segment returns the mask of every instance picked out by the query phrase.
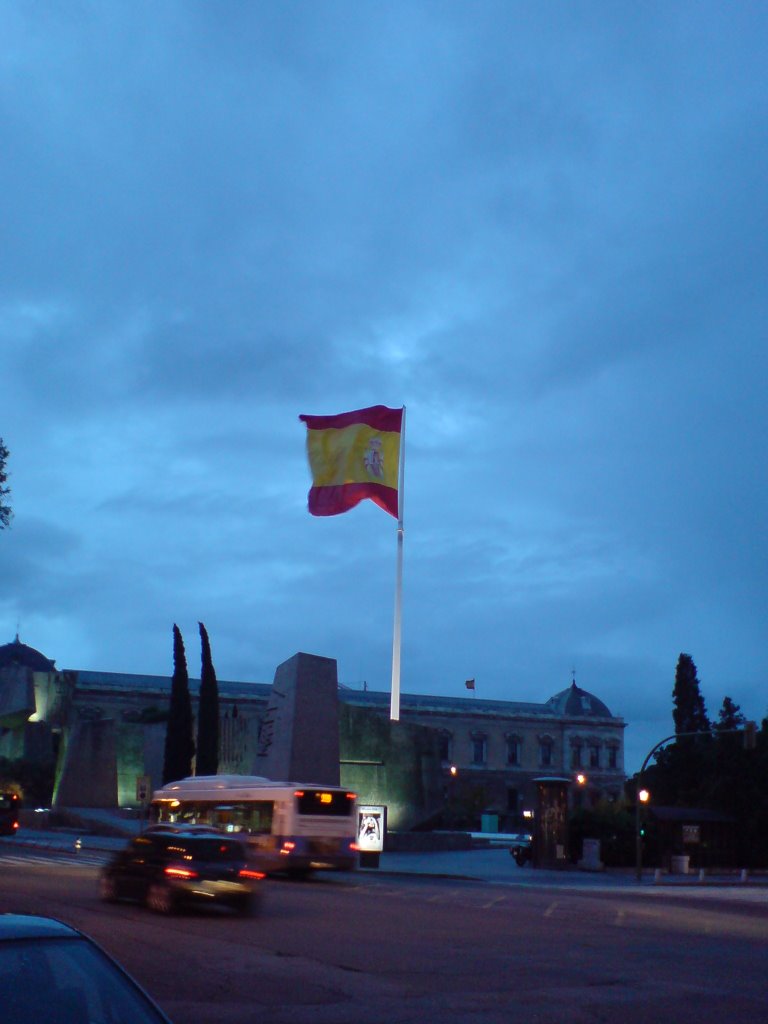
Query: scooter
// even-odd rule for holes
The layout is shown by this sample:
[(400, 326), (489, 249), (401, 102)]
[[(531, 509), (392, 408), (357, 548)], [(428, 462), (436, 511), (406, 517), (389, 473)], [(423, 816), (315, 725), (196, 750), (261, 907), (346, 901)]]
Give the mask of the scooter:
[(532, 855), (531, 844), (523, 845), (518, 844), (510, 848), (510, 853), (514, 858), (518, 866), (522, 867), (531, 860)]

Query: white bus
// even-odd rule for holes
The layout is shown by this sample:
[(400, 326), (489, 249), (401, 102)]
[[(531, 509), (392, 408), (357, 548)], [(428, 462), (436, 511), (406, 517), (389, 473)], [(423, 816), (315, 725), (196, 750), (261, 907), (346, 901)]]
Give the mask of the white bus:
[(173, 782), (154, 792), (150, 808), (150, 824), (204, 824), (247, 838), (254, 860), (261, 869), (269, 873), (284, 872), (300, 876), (317, 869), (352, 870), (357, 866), (357, 829), (356, 794), (339, 787), (272, 781), (261, 776), (224, 775), (196, 776)]

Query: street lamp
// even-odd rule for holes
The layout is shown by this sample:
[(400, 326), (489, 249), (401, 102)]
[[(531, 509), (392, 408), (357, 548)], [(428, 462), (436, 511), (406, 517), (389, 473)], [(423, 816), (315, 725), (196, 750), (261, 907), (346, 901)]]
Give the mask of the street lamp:
[[(636, 777), (637, 794), (635, 804), (636, 858), (636, 872), (637, 882), (641, 881), (642, 864), (641, 825), (640, 809), (641, 805), (649, 800), (650, 795), (647, 789), (640, 789), (640, 781), (652, 756), (666, 744), (671, 741), (686, 737), (694, 737), (699, 738), (703, 735), (713, 735), (716, 730), (699, 730), (676, 733), (666, 737), (655, 744), (647, 754)], [(742, 733), (745, 749), (752, 749), (755, 744), (755, 722), (746, 722), (743, 727), (732, 729), (718, 729), (717, 733), (721, 735), (725, 733)]]
[(642, 840), (641, 817), (641, 806), (649, 801), (650, 795), (649, 790), (642, 788), (637, 791), (635, 805), (636, 858), (636, 877), (638, 882), (641, 881), (642, 873)]

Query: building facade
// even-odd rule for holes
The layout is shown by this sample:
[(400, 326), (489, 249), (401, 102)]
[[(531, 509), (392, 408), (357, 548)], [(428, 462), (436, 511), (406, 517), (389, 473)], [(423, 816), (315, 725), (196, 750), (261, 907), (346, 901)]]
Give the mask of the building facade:
[[(519, 828), (535, 804), (536, 778), (556, 775), (574, 780), (570, 789), (572, 805), (621, 797), (624, 779), (624, 721), (612, 714), (601, 700), (573, 684), (542, 703), (402, 694), (399, 723), (389, 720), (389, 694), (338, 686), (340, 776), (342, 784), (356, 789), (362, 802), (388, 805), (390, 827), (403, 829), (458, 825), (479, 828), (482, 819), (494, 821), (501, 832)], [(149, 778), (153, 787), (161, 783), (165, 727), (171, 684), (170, 677), (59, 669), (53, 661), (17, 638), (0, 648), (0, 757), (49, 762), (56, 765), (55, 806), (136, 807), (138, 778)], [(259, 743), (272, 690), (272, 684), (219, 680), (220, 724), (219, 772), (258, 775)], [(195, 712), (200, 680), (190, 679), (190, 692)]]
[[(624, 720), (612, 715), (605, 703), (573, 683), (543, 703), (489, 700), (403, 694), (401, 701), (402, 722), (429, 728), (436, 738), (447, 823), (454, 816), (495, 817), (501, 831), (513, 831), (523, 826), (526, 818), (536, 805), (536, 779), (549, 775), (571, 779), (570, 796), (571, 806), (593, 806), (601, 800), (615, 800), (623, 796), (624, 770)], [(342, 702), (382, 715), (388, 714), (389, 694), (341, 690)]]

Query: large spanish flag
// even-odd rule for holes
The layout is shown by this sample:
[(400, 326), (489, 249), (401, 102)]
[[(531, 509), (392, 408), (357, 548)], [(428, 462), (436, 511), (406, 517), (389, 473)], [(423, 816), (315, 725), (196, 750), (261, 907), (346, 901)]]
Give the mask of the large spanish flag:
[(398, 488), (402, 418), (403, 410), (375, 406), (368, 408), (331, 416), (302, 415), (298, 417), (307, 424), (307, 450), (313, 482), (308, 499), (309, 513), (318, 516), (331, 516), (348, 511), (364, 499), (369, 498), (393, 516), (398, 518)]

